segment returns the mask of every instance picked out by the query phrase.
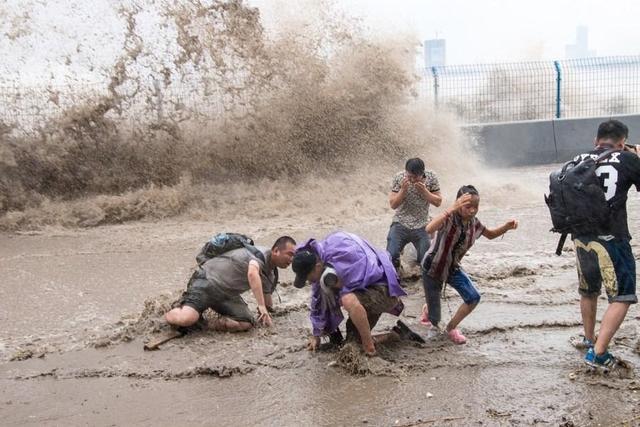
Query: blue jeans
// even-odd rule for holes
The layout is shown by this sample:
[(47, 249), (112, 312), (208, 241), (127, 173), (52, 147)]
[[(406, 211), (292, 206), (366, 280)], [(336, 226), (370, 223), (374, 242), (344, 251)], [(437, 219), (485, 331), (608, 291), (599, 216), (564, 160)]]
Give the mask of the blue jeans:
[(396, 269), (400, 267), (400, 253), (408, 243), (412, 243), (416, 249), (417, 255), (417, 261), (419, 264), (422, 260), (429, 247), (430, 242), (430, 238), (424, 227), (416, 229), (410, 229), (397, 222), (392, 222), (387, 238), (387, 250)]
[[(423, 284), (428, 311), (429, 320), (434, 326), (438, 324), (441, 319), (441, 306), (440, 301), (442, 288), (443, 283), (435, 280), (431, 277), (423, 270)], [(456, 290), (466, 304), (473, 305), (479, 303), (481, 297), (468, 275), (462, 269), (457, 269), (447, 278), (447, 283)]]

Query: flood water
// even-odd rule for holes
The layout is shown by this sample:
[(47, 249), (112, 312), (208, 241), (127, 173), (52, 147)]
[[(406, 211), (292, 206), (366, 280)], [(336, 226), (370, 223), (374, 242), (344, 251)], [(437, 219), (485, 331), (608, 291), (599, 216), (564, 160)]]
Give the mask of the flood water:
[[(493, 171), (493, 177), (513, 184), (480, 189), (482, 197), (479, 217), (487, 226), (496, 226), (510, 218), (518, 218), (521, 227), (497, 240), (480, 239), (462, 262), (476, 282), (483, 298), (479, 307), (460, 325), (469, 342), (459, 347), (417, 323), (424, 296), (409, 249), (404, 257), (406, 308), (400, 317), (428, 340), (422, 345), (399, 341), (380, 348), (378, 357), (366, 358), (354, 351), (348, 364), (334, 362), (346, 359), (338, 350), (310, 353), (304, 348), (309, 331), (307, 291), (290, 287), (291, 271), (283, 272), (274, 326), (236, 335), (202, 330), (164, 344), (159, 351), (144, 352), (142, 343), (166, 330), (160, 317), (185, 284), (199, 246), (206, 237), (219, 230), (242, 230), (266, 246), (279, 234), (290, 234), (299, 241), (342, 229), (360, 234), (383, 248), (392, 212), (387, 207), (385, 186), (365, 196), (368, 209), (354, 208), (364, 196), (355, 192), (341, 195), (340, 201), (319, 199), (317, 204), (294, 206), (278, 218), (269, 194), (254, 203), (264, 208), (247, 214), (141, 222), (79, 230), (56, 228), (0, 235), (0, 360), (0, 415), (5, 425), (142, 425), (180, 423), (204, 425), (468, 425), (588, 425), (639, 424), (639, 350), (640, 311), (633, 305), (611, 349), (634, 366), (627, 372), (603, 376), (584, 371), (581, 353), (569, 343), (581, 330), (574, 256), (570, 248), (559, 258), (554, 253), (557, 236), (547, 231), (551, 225), (541, 196), (551, 166)], [(456, 309), (460, 298), (449, 288), (443, 306), (443, 321)], [(631, 195), (629, 210), (632, 235), (638, 235), (637, 217), (638, 199)], [(376, 330), (389, 330), (396, 318), (384, 314)], [(599, 317), (607, 301), (600, 298)], [(445, 192), (445, 204), (452, 201)]]
[[(337, 2), (271, 2), (271, 24), (264, 23), (263, 12), (241, 0), (176, 2), (96, 1), (88, 3), (15, 1), (0, 5), (5, 51), (0, 94), (0, 240), (0, 425), (275, 425), (279, 426), (558, 425), (639, 425), (640, 312), (633, 305), (611, 348), (632, 367), (605, 377), (584, 371), (581, 354), (569, 341), (581, 332), (574, 254), (569, 247), (561, 257), (554, 256), (556, 242), (542, 197), (552, 166), (491, 170), (476, 161), (455, 117), (434, 109), (414, 68), (421, 43), (412, 34), (385, 35), (340, 12)], [(200, 246), (213, 234), (224, 231), (244, 232), (266, 247), (284, 233), (301, 242), (339, 229), (357, 233), (383, 249), (393, 213), (387, 204), (391, 178), (412, 157), (421, 156), (440, 179), (445, 208), (461, 184), (474, 184), (481, 193), (480, 220), (491, 228), (516, 217), (520, 228), (495, 241), (479, 240), (462, 262), (483, 295), (479, 307), (460, 325), (469, 342), (459, 347), (418, 324), (424, 296), (410, 247), (404, 255), (403, 285), (408, 293), (401, 318), (428, 340), (423, 346), (399, 341), (379, 348), (377, 357), (367, 358), (351, 346), (312, 354), (307, 351), (309, 289), (293, 289), (291, 271), (282, 271), (274, 326), (236, 335), (204, 330), (164, 344), (159, 351), (143, 352), (143, 343), (168, 331), (162, 316), (185, 287)], [(630, 233), (639, 238), (638, 197), (633, 193), (629, 202)], [(442, 306), (444, 322), (461, 301), (449, 288)], [(395, 325), (395, 317), (384, 315), (375, 330), (383, 332)], [(34, 80), (19, 80), (28, 63)], [(599, 316), (607, 305), (600, 299)]]

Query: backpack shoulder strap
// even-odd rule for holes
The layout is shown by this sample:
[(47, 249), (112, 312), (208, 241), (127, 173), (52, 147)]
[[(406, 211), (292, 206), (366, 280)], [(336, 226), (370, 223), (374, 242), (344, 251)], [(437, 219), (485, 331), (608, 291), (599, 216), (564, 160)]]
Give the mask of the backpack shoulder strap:
[(243, 243), (244, 248), (248, 250), (254, 256), (259, 259), (266, 265), (266, 259), (264, 255), (259, 249), (252, 245), (245, 243)]
[(612, 153), (617, 152), (622, 150), (620, 150), (615, 148), (612, 148), (608, 149), (602, 153), (595, 159), (595, 163), (598, 163), (610, 156)]
[[(254, 246), (249, 244), (244, 244), (244, 247), (264, 263), (264, 267), (263, 271), (265, 274), (265, 276), (268, 276), (267, 262), (263, 252)], [(272, 271), (274, 276), (274, 288), (279, 282), (279, 275), (278, 268), (274, 267)]]
[(565, 232), (563, 233), (562, 233), (559, 239), (556, 249), (556, 255), (561, 256), (564, 245), (568, 234), (569, 233)]
[[(257, 258), (262, 261), (264, 265), (263, 270), (264, 274), (268, 276), (267, 262), (264, 253), (254, 246), (246, 243), (242, 245), (252, 254)], [(278, 280), (278, 271), (276, 266), (273, 271), (275, 277), (275, 281), (277, 284)]]

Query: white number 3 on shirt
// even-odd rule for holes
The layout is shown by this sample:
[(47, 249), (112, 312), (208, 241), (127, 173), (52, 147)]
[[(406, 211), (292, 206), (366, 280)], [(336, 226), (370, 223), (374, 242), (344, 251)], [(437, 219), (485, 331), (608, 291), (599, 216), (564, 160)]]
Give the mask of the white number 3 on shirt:
[(596, 169), (596, 174), (599, 178), (602, 174), (606, 174), (604, 181), (605, 193), (605, 197), (608, 202), (616, 193), (618, 176), (618, 172), (613, 166), (609, 165), (604, 165), (600, 166)]

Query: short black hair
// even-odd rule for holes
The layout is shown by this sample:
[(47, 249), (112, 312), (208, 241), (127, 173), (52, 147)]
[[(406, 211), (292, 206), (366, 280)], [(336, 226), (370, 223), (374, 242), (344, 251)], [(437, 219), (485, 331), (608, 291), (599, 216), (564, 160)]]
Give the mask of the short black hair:
[(296, 241), (291, 237), (286, 235), (278, 238), (274, 243), (272, 247), (272, 251), (273, 250), (277, 249), (282, 250), (286, 247), (287, 243), (292, 243), (290, 244), (296, 245)]
[(479, 196), (479, 193), (477, 189), (472, 185), (463, 185), (463, 186), (459, 188), (456, 198), (458, 198), (465, 194), (470, 194), (474, 195)]
[(619, 141), (628, 138), (629, 130), (627, 126), (623, 123), (617, 120), (613, 119), (601, 123), (598, 127), (596, 140), (605, 139), (611, 139), (615, 141)]
[(423, 175), (425, 171), (425, 166), (424, 161), (419, 158), (411, 158), (409, 159), (408, 159), (405, 165), (405, 170), (413, 174), (418, 175)]

